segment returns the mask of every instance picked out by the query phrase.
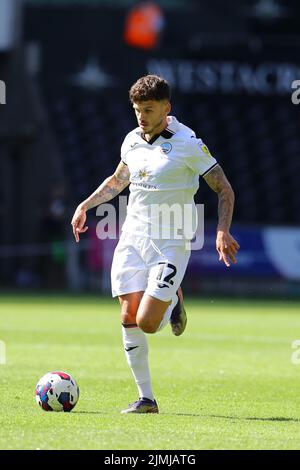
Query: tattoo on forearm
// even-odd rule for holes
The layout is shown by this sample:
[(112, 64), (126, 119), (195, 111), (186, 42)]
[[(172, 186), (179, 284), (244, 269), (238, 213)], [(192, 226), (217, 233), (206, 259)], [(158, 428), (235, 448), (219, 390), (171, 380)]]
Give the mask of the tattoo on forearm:
[(121, 162), (112, 176), (108, 177), (85, 202), (87, 210), (112, 199), (120, 193), (129, 183), (129, 171), (126, 165)]
[(217, 166), (210, 172), (204, 177), (207, 183), (214, 191), (218, 193), (219, 200), (218, 207), (218, 215), (219, 219), (218, 224), (218, 230), (229, 230), (231, 224), (234, 206), (234, 194), (230, 184), (227, 179), (221, 167)]
[(108, 177), (97, 189), (86, 201), (86, 205), (87, 209), (90, 209), (100, 204), (108, 201), (114, 198), (120, 191), (118, 191), (117, 186), (113, 181), (113, 177)]
[(219, 194), (218, 215), (219, 219), (218, 224), (218, 229), (221, 230), (229, 230), (229, 229), (231, 225), (234, 205), (234, 195), (232, 190), (227, 190), (223, 189)]

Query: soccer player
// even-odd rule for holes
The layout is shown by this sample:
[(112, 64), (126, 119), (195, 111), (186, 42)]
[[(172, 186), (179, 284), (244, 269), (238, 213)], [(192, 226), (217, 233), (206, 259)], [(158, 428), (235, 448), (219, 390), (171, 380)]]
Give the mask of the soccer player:
[(170, 115), (170, 87), (166, 80), (156, 75), (146, 75), (132, 85), (129, 95), (139, 125), (126, 136), (121, 148), (121, 160), (114, 173), (102, 182), (99, 188), (77, 207), (71, 222), (75, 239), (79, 243), (80, 235), (86, 232), (86, 211), (115, 197), (130, 184), (130, 193), (126, 217), (112, 263), (111, 280), (113, 297), (118, 296), (121, 307), (123, 342), (127, 361), (131, 369), (138, 389), (139, 399), (121, 413), (158, 413), (158, 406), (153, 394), (148, 361), (147, 334), (155, 333), (169, 322), (173, 332), (177, 337), (183, 333), (187, 322), (180, 285), (184, 276), (190, 255), (191, 227), (184, 227), (178, 233), (176, 220), (171, 219), (169, 209), (174, 209), (178, 220), (178, 208), (183, 210), (188, 205), (195, 212), (194, 196), (198, 188), (200, 174), (219, 197), (216, 245), (220, 260), (229, 267), (231, 262), (235, 263), (239, 245), (230, 233), (234, 202), (234, 193), (221, 167), (211, 155), (208, 149), (192, 130)]

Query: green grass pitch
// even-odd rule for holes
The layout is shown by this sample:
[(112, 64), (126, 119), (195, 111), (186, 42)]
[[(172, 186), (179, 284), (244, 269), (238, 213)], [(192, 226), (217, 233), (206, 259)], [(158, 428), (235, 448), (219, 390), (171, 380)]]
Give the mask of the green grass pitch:
[[(150, 358), (154, 390), (160, 409), (160, 415), (120, 415), (120, 410), (137, 397), (135, 386), (122, 349), (118, 302), (109, 298), (78, 296), (0, 296), (0, 339), (6, 343), (7, 364), (0, 366), (0, 449), (132, 449), (162, 450), (179, 449), (300, 449), (300, 365), (293, 365), (291, 361), (293, 340), (300, 339), (300, 304), (275, 301), (205, 300), (187, 299), (188, 326), (184, 336), (175, 338), (168, 327), (156, 335), (149, 336)], [(34, 396), (35, 385), (41, 376), (51, 370), (67, 371), (78, 381), (81, 394), (78, 404), (71, 413), (46, 413), (37, 406)]]

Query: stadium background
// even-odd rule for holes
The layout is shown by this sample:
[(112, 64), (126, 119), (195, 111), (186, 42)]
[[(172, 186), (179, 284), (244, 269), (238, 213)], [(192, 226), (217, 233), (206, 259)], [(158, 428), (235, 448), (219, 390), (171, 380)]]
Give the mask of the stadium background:
[(275, 296), (284, 299), (300, 296), (300, 265), (299, 192), (300, 106), (292, 103), (292, 82), (300, 78), (299, 46), (300, 42), (299, 20), (300, 12), (297, 1), (262, 0), (226, 1), (167, 0), (145, 3), (156, 5), (151, 44), (134, 44), (125, 34), (132, 8), (143, 8), (143, 2), (91, 0), (33, 0), (23, 1), (1, 0), (0, 77), (6, 84), (6, 105), (0, 105), (0, 282), (3, 289), (43, 290), (47, 289), (110, 293), (109, 270), (115, 241), (96, 239), (94, 228), (99, 219), (92, 210), (89, 214), (89, 231), (78, 246), (72, 239), (70, 221), (77, 204), (94, 190), (118, 165), (120, 145), (126, 133), (135, 126), (135, 118), (128, 102), (128, 87), (140, 76), (149, 72), (162, 74), (173, 86), (173, 113), (178, 119), (194, 128), (224, 168), (236, 193), (233, 233), (242, 245), (237, 265), (228, 270), (219, 264), (214, 245), (214, 234), (217, 221), (217, 197), (203, 181), (195, 201), (205, 204), (205, 244), (203, 250), (193, 252), (184, 283), (186, 291), (198, 295)]
[[(0, 133), (0, 449), (98, 449), (131, 450), (218, 449), (299, 449), (300, 282), (299, 176), (299, 91), (292, 89), (293, 80), (300, 80), (300, 8), (297, 0), (159, 0), (147, 3), (148, 13), (144, 18), (141, 1), (119, 0), (0, 0), (0, 104)], [(76, 245), (69, 225), (76, 205), (113, 171), (120, 159), (120, 146), (125, 134), (137, 124), (128, 101), (128, 88), (141, 75), (153, 71), (166, 76), (173, 88), (173, 114), (193, 128), (224, 167), (237, 196), (232, 232), (241, 244), (237, 265), (227, 269), (219, 263), (215, 247), (215, 230), (217, 222), (217, 197), (202, 181), (195, 201), (205, 204), (205, 248), (193, 252), (183, 285), (188, 319), (186, 334), (175, 339), (168, 326), (156, 335), (148, 335), (151, 375), (161, 414), (124, 418), (119, 411), (137, 396), (122, 346), (118, 301), (110, 298), (110, 263), (116, 240), (97, 240), (95, 227), (99, 220), (94, 211), (88, 213), (89, 230)], [(80, 399), (72, 413), (43, 413), (34, 402), (35, 385), (45, 373), (52, 370), (68, 371), (80, 386)]]

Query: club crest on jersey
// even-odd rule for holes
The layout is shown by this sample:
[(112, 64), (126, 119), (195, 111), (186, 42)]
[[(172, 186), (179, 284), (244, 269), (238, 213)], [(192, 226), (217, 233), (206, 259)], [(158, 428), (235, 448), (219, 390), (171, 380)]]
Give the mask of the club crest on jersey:
[(167, 154), (171, 151), (172, 147), (171, 143), (167, 142), (165, 142), (161, 144), (160, 149), (161, 147), (161, 152), (165, 154)]

